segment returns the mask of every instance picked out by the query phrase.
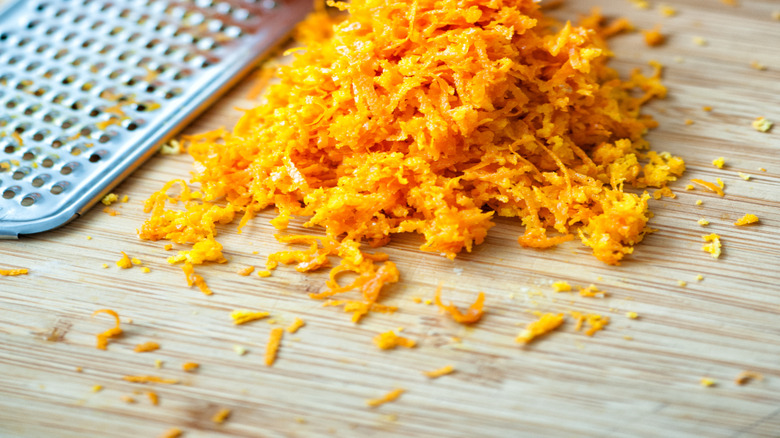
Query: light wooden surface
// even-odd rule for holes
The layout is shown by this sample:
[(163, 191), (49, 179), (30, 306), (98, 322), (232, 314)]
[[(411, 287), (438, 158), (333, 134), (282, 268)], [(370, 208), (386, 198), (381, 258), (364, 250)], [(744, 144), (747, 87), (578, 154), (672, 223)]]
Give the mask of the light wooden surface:
[[(231, 263), (200, 268), (215, 295), (208, 297), (187, 287), (179, 267), (166, 264), (162, 243), (138, 241), (135, 231), (143, 220), (142, 201), (168, 179), (189, 175), (190, 161), (184, 156), (154, 158), (114, 191), (131, 199), (114, 218), (97, 209), (60, 230), (0, 244), (0, 268), (30, 268), (29, 276), (0, 277), (0, 437), (154, 437), (176, 425), (189, 437), (428, 436), (700, 436), (717, 437), (780, 436), (780, 212), (780, 129), (760, 134), (749, 125), (759, 115), (780, 122), (780, 23), (770, 17), (780, 6), (775, 0), (741, 0), (736, 8), (714, 0), (667, 1), (679, 10), (677, 17), (663, 17), (657, 9), (639, 10), (627, 2), (578, 1), (553, 12), (566, 19), (600, 4), (611, 15), (625, 15), (645, 30), (660, 22), (669, 38), (665, 47), (646, 49), (639, 33), (614, 39), (615, 67), (624, 72), (655, 58), (665, 64), (669, 98), (650, 107), (662, 125), (649, 136), (654, 148), (685, 157), (689, 170), (674, 187), (679, 197), (652, 202), (656, 229), (619, 268), (602, 265), (577, 241), (549, 251), (522, 250), (515, 241), (522, 228), (511, 220), (500, 220), (484, 244), (453, 262), (417, 251), (420, 241), (414, 235), (397, 240), (386, 248), (402, 272), (402, 281), (388, 290), (386, 303), (402, 308), (394, 315), (373, 314), (356, 327), (339, 308), (325, 308), (305, 295), (323, 286), (324, 273), (306, 275), (281, 267), (271, 278), (241, 277), (234, 272), (247, 265), (262, 266), (267, 254), (284, 248), (272, 239), (271, 213), (260, 215), (239, 235), (228, 225), (220, 236)], [(591, 339), (575, 331), (570, 320), (559, 331), (524, 349), (513, 341), (521, 326), (533, 319), (532, 311), (591, 311), (611, 316), (612, 324)], [(283, 326), (300, 316), (308, 324), (295, 335), (285, 335), (276, 365), (263, 366), (263, 351), (272, 325), (264, 321), (232, 326), (228, 313), (235, 308), (266, 310)], [(463, 306), (484, 289), (488, 313), (475, 328), (464, 328), (412, 297), (431, 298), (437, 283), (443, 282), (445, 297)], [(190, 128), (191, 132), (233, 124), (239, 114), (233, 107), (250, 107), (245, 86), (237, 88)], [(108, 316), (90, 317), (99, 308), (113, 308), (123, 317), (125, 334), (102, 352), (94, 348), (95, 335), (111, 326)], [(417, 348), (381, 352), (370, 342), (374, 334), (399, 327), (419, 344)], [(551, 292), (551, 280), (598, 286), (610, 294), (605, 300)], [(726, 182), (725, 199), (700, 190), (683, 191), (690, 177), (714, 181), (718, 176)], [(138, 385), (120, 379), (128, 373), (182, 379), (179, 385)], [(717, 261), (701, 250), (702, 234), (720, 233), (725, 251)], [(396, 402), (370, 409), (364, 402), (398, 387), (408, 390)], [(116, 268), (120, 250), (141, 259), (151, 273)], [(766, 379), (737, 387), (732, 379), (743, 370), (760, 371)], [(430, 381), (420, 372), (452, 363), (458, 372)], [(737, 228), (731, 223), (749, 211), (761, 217), (761, 225)], [(152, 353), (133, 353), (133, 345), (154, 340), (163, 347)], [(222, 407), (234, 412), (224, 425), (214, 425), (209, 418)], [(160, 395), (160, 406), (152, 406), (141, 391), (152, 389)], [(190, 360), (202, 364), (196, 373), (183, 373), (179, 365)], [(726, 168), (719, 170), (709, 163), (718, 156), (726, 156)], [(707, 375), (718, 383), (710, 389), (699, 385), (699, 380)], [(750, 68), (754, 59), (769, 67), (765, 72)], [(233, 352), (234, 344), (249, 349), (243, 357)], [(712, 221), (705, 229), (695, 222), (701, 217)], [(129, 405), (119, 398), (131, 395), (139, 402)], [(707, 39), (706, 47), (693, 44), (696, 36)], [(753, 175), (749, 182), (737, 177), (739, 171)], [(626, 311), (637, 311), (640, 319), (627, 319)]]

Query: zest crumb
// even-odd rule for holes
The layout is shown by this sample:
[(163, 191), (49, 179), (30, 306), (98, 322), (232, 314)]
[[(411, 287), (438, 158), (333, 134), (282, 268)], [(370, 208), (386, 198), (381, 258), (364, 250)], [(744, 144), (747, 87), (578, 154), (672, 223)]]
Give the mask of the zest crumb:
[(636, 7), (640, 9), (649, 9), (650, 5), (648, 1), (646, 0), (630, 0), (631, 3)]
[(281, 340), (284, 332), (284, 328), (276, 327), (271, 330), (268, 343), (266, 347), (265, 358), (265, 365), (269, 367), (273, 365), (276, 359)]
[(678, 282), (677, 282), (680, 287), (687, 287), (687, 282), (683, 280), (678, 280)]
[(122, 199), (121, 197), (121, 202), (123, 203), (127, 203), (129, 200), (129, 196), (127, 195), (123, 195)]
[(704, 276), (700, 274), (699, 273), (696, 277), (696, 281), (702, 281), (704, 278)]
[(691, 182), (700, 185), (722, 197), (724, 194), (723, 187), (710, 182), (699, 179), (691, 179)]
[(100, 309), (92, 313), (92, 317), (100, 313), (106, 313), (114, 317), (115, 321), (115, 327), (111, 328), (100, 334), (96, 335), (97, 341), (96, 348), (103, 350), (107, 350), (108, 339), (117, 337), (122, 334), (122, 330), (120, 327), (120, 319), (118, 314), (114, 311), (110, 309)]
[(118, 211), (109, 207), (104, 207), (102, 211), (107, 214), (113, 217), (114, 216), (116, 216), (120, 214)]
[(625, 340), (630, 341), (634, 340), (634, 337), (629, 335), (624, 335), (623, 338)]
[(695, 205), (700, 206), (703, 204), (703, 201), (699, 199), (700, 200), (696, 200), (695, 203)]
[(91, 392), (98, 392), (102, 390), (103, 388), (103, 386), (101, 385), (94, 385), (91, 390), (93, 391)]
[(165, 244), (167, 245), (163, 245), (165, 246), (163, 247), (165, 251), (169, 251), (173, 249), (173, 245), (171, 244)]
[(698, 220), (697, 223), (702, 226), (707, 226), (711, 223), (707, 220), (708, 219), (702, 218)]
[(454, 366), (450, 365), (445, 366), (431, 371), (425, 371), (421, 373), (427, 377), (433, 379), (446, 375), (453, 373), (455, 370)]
[(305, 321), (300, 318), (295, 318), (294, 322), (289, 326), (285, 329), (288, 333), (292, 334), (296, 333), (299, 329), (305, 325)]
[(181, 429), (177, 428), (172, 428), (160, 435), (159, 438), (178, 438), (182, 436), (183, 432)]
[(722, 3), (729, 6), (735, 7), (739, 5), (738, 1), (736, 0), (721, 0)]
[(258, 276), (262, 278), (266, 278), (271, 276), (273, 274), (268, 270), (260, 270), (262, 271), (258, 271)]
[(126, 403), (131, 404), (136, 403), (136, 399), (130, 396), (126, 395), (122, 395), (121, 397), (120, 395), (120, 400)]
[(370, 407), (377, 407), (385, 403), (391, 402), (397, 400), (406, 390), (399, 388), (389, 392), (382, 397), (377, 399), (372, 399), (366, 400), (366, 404)]
[(660, 5), (659, 10), (660, 11), (662, 15), (669, 17), (674, 16), (677, 14), (677, 10), (675, 8), (668, 5)]
[(133, 264), (131, 259), (126, 253), (122, 251), (122, 258), (116, 262), (116, 264), (119, 268), (124, 269), (128, 269), (133, 267)]
[(691, 119), (685, 119), (684, 122), (684, 124), (689, 126), (694, 124), (695, 122)]
[(247, 353), (247, 349), (245, 347), (238, 345), (234, 345), (233, 348), (234, 352), (240, 356), (242, 356), (246, 354)]
[(81, 367), (76, 367), (75, 370), (78, 374), (79, 373), (83, 372), (83, 368)]
[(109, 267), (109, 265), (105, 263), (104, 263), (101, 265), (103, 269), (108, 269)]
[(724, 167), (725, 161), (724, 157), (719, 157), (712, 161), (712, 164), (718, 168), (721, 169)]
[(101, 203), (102, 203), (107, 206), (111, 205), (116, 202), (117, 202), (118, 198), (117, 194), (111, 193), (101, 198)]
[(742, 172), (738, 172), (738, 176), (743, 179), (743, 180), (748, 181), (751, 179), (751, 175)]
[(246, 310), (234, 310), (230, 315), (235, 325), (239, 325), (247, 323), (253, 321), (262, 319), (267, 317), (271, 314), (267, 312), (258, 312)]
[(159, 405), (159, 398), (158, 394), (152, 391), (147, 391), (146, 394), (152, 405), (156, 406)]
[(626, 315), (627, 318), (632, 319), (637, 319), (638, 317), (638, 313), (636, 312), (627, 312)]
[(757, 169), (762, 172), (766, 172), (767, 170), (764, 168), (761, 167)]
[(775, 21), (780, 21), (780, 10), (776, 10), (778, 11), (773, 11), (771, 15), (772, 19), (777, 20)]
[(134, 257), (132, 258), (131, 259), (131, 263), (134, 265), (140, 265), (141, 263), (140, 259)]
[(763, 117), (757, 117), (751, 124), (754, 129), (760, 132), (766, 132), (770, 131), (773, 126), (773, 122), (769, 121)]
[(761, 71), (765, 71), (767, 70), (767, 66), (763, 64), (758, 61), (755, 60), (750, 63), (750, 67), (756, 70)]
[(151, 272), (150, 268), (146, 267), (142, 267), (141, 270), (142, 273), (149, 273)]
[(753, 371), (746, 370), (739, 373), (735, 378), (734, 382), (738, 385), (743, 385), (747, 383), (751, 380), (759, 380), (759, 381), (763, 380), (763, 374)]
[(587, 287), (579, 289), (579, 295), (584, 297), (599, 298), (604, 298), (606, 295), (606, 293), (600, 290), (593, 283)]
[(660, 31), (661, 26), (660, 25), (650, 30), (642, 31), (646, 44), (651, 47), (661, 46), (666, 40), (666, 38)]
[(759, 223), (759, 219), (756, 215), (748, 213), (734, 223), (734, 225), (739, 226), (743, 226), (751, 224)]
[(722, 189), (726, 188), (725, 187), (725, 184), (721, 178), (716, 178), (716, 182), (718, 186)]
[(160, 347), (161, 346), (157, 342), (150, 342), (152, 341), (137, 345), (134, 349), (134, 352), (140, 353), (143, 352), (151, 352), (159, 349)]
[(712, 106), (704, 106), (703, 105), (702, 110), (706, 112), (710, 112), (714, 109), (713, 108)]
[(149, 383), (172, 384), (178, 384), (180, 380), (174, 379), (166, 379), (158, 376), (142, 375), (129, 375), (121, 377), (123, 380), (134, 383), (140, 383), (144, 384)]
[(716, 381), (712, 379), (707, 377), (703, 377), (700, 381), (700, 385), (706, 387), (712, 387), (716, 386)]
[(182, 364), (182, 369), (187, 372), (192, 372), (198, 369), (201, 366), (197, 363), (191, 362), (187, 362)]
[(87, 241), (88, 240), (92, 240), (93, 239), (92, 236), (86, 236)]
[(243, 276), (248, 276), (254, 272), (255, 268), (254, 266), (248, 266), (244, 268), (237, 271), (237, 274)]
[(572, 287), (568, 282), (564, 281), (557, 281), (551, 284), (552, 287), (555, 292), (567, 292), (572, 290)]
[(461, 313), (458, 308), (451, 303), (448, 305), (444, 305), (441, 300), (441, 292), (442, 288), (440, 284), (437, 288), (435, 295), (435, 302), (441, 311), (445, 311), (449, 313), (455, 321), (464, 324), (470, 324), (478, 322), (481, 318), (484, 312), (483, 308), (485, 295), (484, 292), (479, 292), (478, 296), (475, 302), (471, 304), (465, 313)]
[(399, 336), (392, 330), (380, 334), (373, 338), (373, 340), (377, 347), (384, 350), (393, 349), (399, 346), (408, 348), (412, 348), (417, 344), (414, 340), (404, 337)]
[(231, 410), (226, 408), (222, 408), (212, 416), (211, 421), (217, 424), (222, 424), (228, 419), (231, 414)]
[(721, 254), (721, 246), (720, 236), (714, 233), (708, 235), (702, 236), (702, 238), (705, 242), (709, 242), (702, 246), (702, 250), (711, 254), (713, 258), (717, 259)]
[(159, 359), (156, 359), (154, 362), (155, 368), (157, 369), (161, 369), (163, 366), (163, 361)]
[(691, 184), (689, 184), (685, 186), (685, 190), (687, 191), (691, 191), (695, 189), (695, 187)]
[(584, 314), (580, 312), (573, 311), (569, 312), (576, 321), (575, 330), (580, 332), (585, 322), (589, 326), (585, 333), (588, 336), (592, 336), (597, 332), (602, 330), (610, 323), (610, 318), (597, 314)]
[(0, 269), (0, 276), (14, 276), (27, 275), (29, 271), (28, 269), (16, 269), (8, 270)]
[(548, 313), (542, 314), (539, 312), (535, 312), (538, 319), (528, 324), (524, 330), (516, 337), (515, 342), (520, 343), (527, 344), (536, 338), (555, 330), (563, 324), (565, 318), (563, 313), (558, 314)]
[(695, 36), (693, 39), (694, 44), (695, 44), (699, 46), (705, 46), (708, 44), (706, 39), (703, 38), (698, 36)]

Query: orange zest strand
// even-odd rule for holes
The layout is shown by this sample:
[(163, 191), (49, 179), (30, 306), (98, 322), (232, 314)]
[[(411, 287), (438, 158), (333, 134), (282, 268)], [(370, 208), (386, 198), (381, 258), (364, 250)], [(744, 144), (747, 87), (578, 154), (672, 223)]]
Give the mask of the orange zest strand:
[(265, 357), (265, 366), (271, 366), (274, 364), (283, 334), (284, 334), (284, 328), (276, 327), (271, 330), (268, 343), (266, 348)]
[[(577, 24), (553, 22), (534, 0), (474, 0), (470, 8), (455, 0), (416, 0), (412, 5), (376, 0), (331, 3), (346, 12), (335, 25), (322, 10), (299, 28), (305, 45), (290, 54), (291, 62), (278, 68), (276, 81), (266, 89), (262, 105), (245, 111), (232, 130), (222, 129), (182, 138), (196, 164), (191, 183), (200, 189), (195, 193), (184, 180), (171, 181), (149, 197), (144, 207), (149, 216), (138, 232), (144, 240), (166, 240), (191, 247), (168, 259), (172, 263), (200, 264), (225, 262), (217, 236), (219, 227), (239, 219), (239, 228), (257, 213), (275, 206), (278, 216), (272, 220), (282, 244), (301, 246), (269, 255), (268, 272), (284, 263), (301, 272), (330, 269), (326, 289), (311, 298), (328, 299), (339, 294), (358, 294), (338, 300), (357, 322), (380, 307), (384, 289), (400, 279), (394, 263), (367, 255), (366, 248), (387, 245), (399, 233), (417, 233), (421, 250), (452, 258), (482, 243), (498, 217), (514, 217), (526, 228), (518, 244), (543, 249), (577, 238), (602, 262), (616, 266), (647, 234), (649, 195), (622, 191), (625, 184), (638, 189), (662, 188), (682, 175), (685, 167), (681, 158), (651, 151), (643, 135), (658, 124), (640, 110), (650, 99), (666, 97), (666, 89), (661, 83), (662, 65), (653, 62), (651, 75), (636, 70), (623, 80), (607, 63), (611, 55), (605, 38), (631, 27), (625, 20), (611, 26), (597, 12)], [(302, 219), (315, 236), (283, 235), (290, 222)], [(344, 272), (357, 276), (346, 286), (338, 281)], [(188, 283), (203, 286), (202, 279), (188, 274)]]
[(158, 437), (161, 438), (178, 438), (182, 436), (183, 432), (180, 428), (175, 427), (168, 430)]
[(454, 366), (450, 365), (445, 366), (434, 370), (428, 371), (424, 371), (423, 374), (428, 377), (432, 379), (436, 378), (453, 373), (455, 370)]
[(753, 371), (746, 370), (739, 373), (735, 378), (735, 384), (739, 385), (743, 385), (747, 383), (751, 380), (763, 380), (763, 374)]
[(27, 275), (29, 271), (28, 269), (18, 269), (6, 270), (0, 269), (0, 275), (3, 276), (12, 276)]
[(724, 192), (722, 188), (716, 184), (711, 182), (706, 181), (699, 179), (691, 179), (691, 182), (700, 185), (722, 197), (724, 196)]
[(572, 311), (571, 314), (576, 321), (575, 330), (580, 332), (585, 322), (589, 326), (585, 332), (586, 336), (592, 336), (597, 332), (604, 329), (610, 322), (610, 318), (595, 314), (585, 314), (578, 312)]
[(176, 379), (166, 379), (158, 376), (140, 375), (135, 376), (123, 376), (122, 379), (129, 382), (136, 383), (149, 383), (172, 384), (176, 384), (180, 382)]
[(191, 362), (187, 362), (183, 364), (182, 365), (182, 369), (187, 372), (192, 372), (198, 369), (201, 366), (197, 363)]
[(455, 321), (464, 324), (470, 324), (478, 322), (484, 313), (483, 308), (485, 296), (484, 292), (480, 292), (475, 302), (471, 304), (465, 313), (461, 313), (460, 310), (451, 303), (448, 305), (444, 305), (441, 300), (441, 292), (442, 288), (440, 284), (437, 288), (435, 296), (435, 303), (441, 310), (449, 313)]
[(759, 218), (754, 214), (749, 213), (747, 214), (746, 214), (741, 218), (734, 222), (734, 225), (739, 226), (743, 226), (757, 223), (759, 222)]
[(212, 421), (213, 422), (217, 424), (221, 424), (225, 422), (229, 417), (231, 413), (231, 410), (226, 408), (222, 408), (224, 409), (221, 409), (213, 415), (211, 419)]
[(292, 334), (297, 332), (299, 329), (305, 325), (305, 322), (300, 318), (296, 318), (292, 324), (286, 328), (287, 332)]
[(366, 400), (366, 404), (371, 407), (376, 407), (381, 405), (385, 403), (391, 402), (397, 399), (402, 395), (405, 390), (400, 388), (389, 392), (382, 397), (377, 399), (372, 399)]
[(564, 315), (550, 313), (542, 314), (537, 312), (539, 319), (536, 321), (529, 323), (525, 329), (516, 337), (516, 342), (525, 344), (529, 343), (538, 337), (548, 333), (556, 329), (564, 323)]
[(255, 312), (247, 310), (234, 310), (230, 315), (235, 325), (239, 325), (243, 324), (268, 317), (270, 314), (267, 312)]
[(159, 398), (158, 394), (152, 391), (147, 391), (146, 394), (150, 401), (152, 405), (156, 406), (159, 405)]
[(155, 342), (148, 342), (141, 344), (137, 345), (134, 349), (135, 352), (149, 352), (154, 351), (160, 348), (159, 344)]
[(373, 340), (374, 342), (379, 348), (384, 350), (389, 349), (393, 349), (399, 346), (408, 348), (412, 348), (417, 344), (414, 340), (404, 337), (398, 336), (393, 330), (386, 332), (377, 335)]
[(107, 350), (108, 339), (117, 337), (122, 334), (122, 330), (120, 327), (120, 322), (119, 315), (114, 311), (110, 309), (101, 309), (92, 313), (92, 317), (100, 313), (106, 313), (114, 317), (115, 321), (115, 327), (111, 328), (100, 334), (96, 335), (97, 339), (97, 348), (103, 350)]

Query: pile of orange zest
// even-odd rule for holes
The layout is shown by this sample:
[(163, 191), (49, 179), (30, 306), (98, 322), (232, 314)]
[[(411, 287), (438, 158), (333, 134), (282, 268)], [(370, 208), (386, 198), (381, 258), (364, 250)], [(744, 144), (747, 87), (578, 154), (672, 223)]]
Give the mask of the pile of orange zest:
[(177, 428), (173, 427), (175, 428), (170, 429), (162, 434), (159, 438), (179, 438), (183, 433), (182, 429)]
[(246, 310), (234, 310), (230, 315), (235, 325), (239, 325), (243, 324), (268, 317), (271, 314), (267, 312), (257, 312)]
[(159, 398), (158, 394), (152, 391), (147, 391), (146, 394), (150, 401), (152, 405), (156, 406), (159, 405)]
[(231, 410), (226, 408), (222, 408), (224, 409), (221, 409), (213, 415), (211, 419), (213, 423), (220, 424), (224, 423), (230, 415), (231, 414)]
[(583, 327), (583, 323), (587, 323), (589, 327), (584, 333), (588, 336), (592, 336), (609, 324), (611, 318), (596, 314), (585, 314), (578, 312), (572, 311), (571, 314), (576, 321), (575, 330), (580, 331)]
[(702, 246), (702, 250), (711, 254), (713, 258), (718, 259), (722, 252), (722, 245), (720, 241), (720, 236), (714, 233), (711, 234), (702, 236), (702, 239), (707, 243)]
[(752, 224), (758, 223), (759, 219), (756, 215), (748, 213), (734, 223), (734, 225), (738, 226), (742, 226)]
[(706, 181), (699, 179), (691, 179), (691, 182), (700, 185), (717, 194), (720, 196), (724, 196), (724, 192), (722, 188), (716, 184)]
[(133, 264), (130, 257), (124, 252), (123, 251), (121, 252), (123, 256), (120, 260), (116, 261), (116, 265), (122, 269), (127, 269), (132, 268)]
[(376, 407), (388, 402), (391, 402), (397, 399), (402, 395), (405, 390), (400, 388), (389, 392), (382, 397), (377, 399), (366, 400), (366, 404), (371, 407)]
[(277, 354), (284, 331), (284, 329), (280, 327), (276, 327), (271, 330), (268, 343), (266, 347), (265, 358), (265, 366), (272, 366), (276, 359)]
[(516, 342), (526, 344), (538, 337), (548, 333), (556, 329), (564, 323), (564, 314), (558, 314), (548, 313), (542, 314), (539, 312), (535, 312), (539, 319), (528, 324), (526, 328), (516, 337)]
[[(578, 237), (605, 263), (616, 264), (645, 236), (648, 217), (647, 196), (622, 191), (624, 185), (661, 188), (683, 174), (682, 159), (649, 151), (644, 134), (658, 123), (640, 112), (644, 104), (667, 93), (660, 80), (662, 66), (655, 62), (650, 77), (635, 70), (625, 81), (606, 64), (611, 55), (605, 40), (610, 30), (597, 12), (578, 25), (559, 25), (543, 14), (535, 0), (475, 0), (468, 9), (456, 0), (418, 0), (411, 6), (378, 0), (356, 0), (349, 3), (332, 3), (350, 12), (328, 35), (312, 39), (278, 70), (279, 81), (268, 88), (262, 105), (245, 112), (232, 131), (222, 129), (183, 138), (196, 166), (191, 182), (200, 187), (203, 197), (194, 198), (184, 180), (170, 181), (145, 202), (149, 217), (139, 231), (139, 238), (194, 245), (171, 260), (196, 264), (223, 260), (221, 245), (216, 241), (217, 226), (241, 217), (240, 227), (260, 211), (275, 205), (278, 215), (272, 225), (284, 231), (292, 218), (308, 218), (304, 225), (323, 229), (326, 237), (278, 236), (280, 242), (310, 245), (309, 250), (288, 251), (269, 257), (269, 262), (293, 264), (303, 273), (330, 266), (329, 256), (339, 257), (323, 296), (359, 289), (365, 305), (352, 315), (358, 321), (377, 303), (384, 285), (398, 281), (396, 266), (367, 257), (363, 248), (385, 245), (398, 233), (419, 233), (422, 249), (451, 258), (483, 242), (496, 216), (515, 217), (526, 227), (520, 244), (541, 249)], [(340, 286), (333, 277), (346, 270), (359, 276), (352, 285)], [(181, 187), (178, 194), (167, 193), (175, 185)]]
[(753, 371), (746, 370), (739, 373), (734, 380), (736, 385), (743, 385), (747, 383), (751, 380), (763, 380), (763, 374)]
[(606, 296), (605, 292), (599, 290), (595, 285), (591, 284), (586, 288), (579, 288), (579, 295), (585, 297), (598, 298), (602, 298)]
[(441, 310), (449, 313), (455, 321), (464, 324), (470, 324), (478, 322), (481, 318), (484, 312), (483, 308), (485, 296), (484, 292), (480, 292), (475, 302), (470, 305), (466, 313), (461, 313), (460, 310), (451, 303), (445, 306), (441, 300), (441, 292), (442, 288), (440, 284), (437, 288), (435, 295), (435, 303)]
[(122, 379), (129, 382), (136, 383), (149, 383), (172, 384), (176, 384), (180, 382), (176, 379), (166, 379), (158, 376), (142, 375), (138, 375), (136, 376), (123, 376)]
[(182, 369), (187, 372), (191, 372), (199, 368), (200, 365), (197, 363), (191, 362), (187, 362), (182, 364)]
[(454, 366), (450, 365), (446, 365), (446, 366), (433, 370), (428, 371), (424, 371), (423, 374), (427, 377), (432, 379), (436, 378), (453, 373), (455, 370)]
[(115, 318), (115, 327), (111, 328), (100, 334), (96, 335), (97, 339), (97, 348), (103, 350), (107, 350), (108, 339), (117, 337), (122, 334), (122, 330), (120, 327), (120, 322), (119, 315), (114, 311), (110, 309), (100, 309), (94, 312), (90, 315), (94, 317), (94, 316), (100, 313), (107, 313)]
[(248, 266), (244, 268), (237, 271), (238, 275), (244, 276), (248, 276), (254, 272), (255, 268), (254, 266)]
[(292, 334), (297, 332), (299, 329), (305, 325), (305, 322), (300, 318), (295, 318), (294, 322), (287, 327), (286, 330), (287, 332)]
[(5, 276), (12, 276), (27, 275), (29, 271), (28, 269), (12, 269), (10, 270), (0, 269), (0, 275)]
[(157, 343), (152, 341), (137, 345), (134, 349), (135, 352), (149, 352), (154, 351), (160, 348), (160, 345)]
[(399, 346), (409, 348), (413, 348), (417, 343), (413, 340), (405, 337), (399, 336), (392, 330), (380, 334), (373, 338), (374, 343), (381, 349), (385, 350), (389, 349), (393, 349)]

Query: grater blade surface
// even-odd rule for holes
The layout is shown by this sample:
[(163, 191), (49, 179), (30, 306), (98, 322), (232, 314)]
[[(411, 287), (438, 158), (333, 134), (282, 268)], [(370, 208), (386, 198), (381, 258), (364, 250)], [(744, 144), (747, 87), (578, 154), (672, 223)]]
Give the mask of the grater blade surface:
[(15, 0), (0, 9), (0, 239), (50, 230), (78, 217), (155, 152), (159, 147), (248, 71), (311, 10), (312, 0)]

